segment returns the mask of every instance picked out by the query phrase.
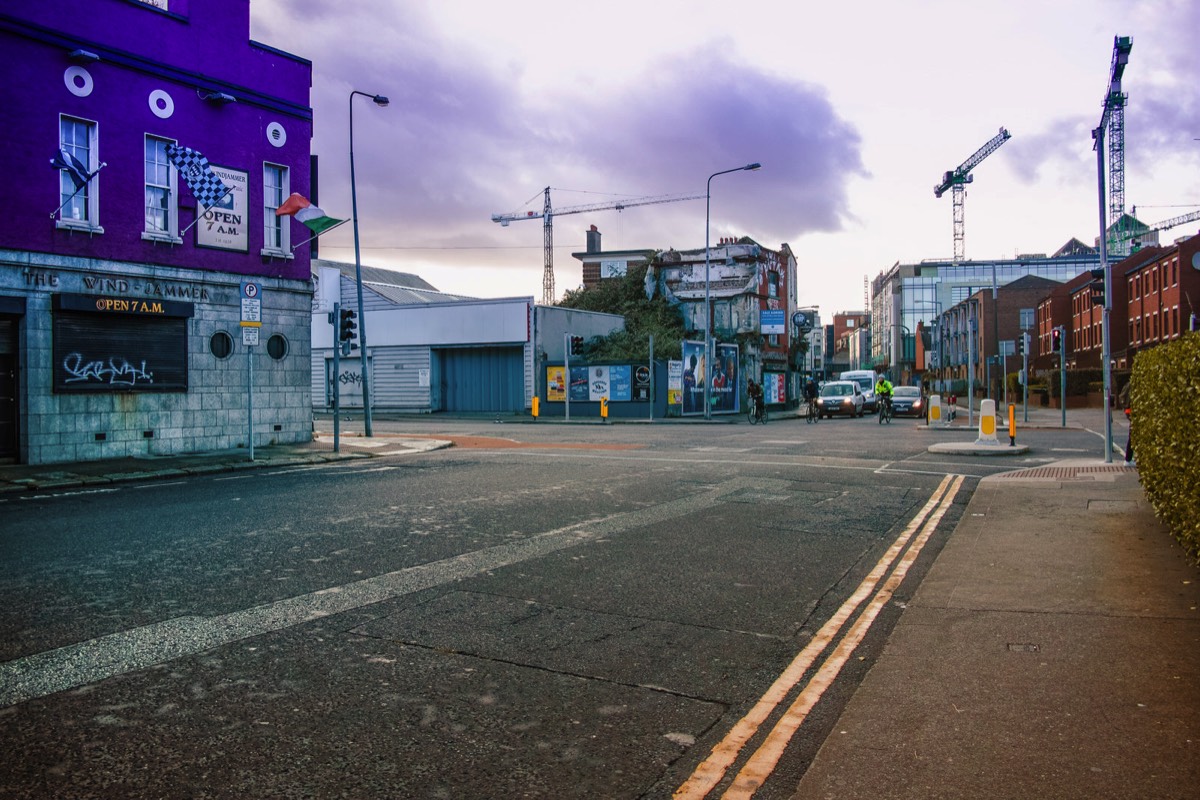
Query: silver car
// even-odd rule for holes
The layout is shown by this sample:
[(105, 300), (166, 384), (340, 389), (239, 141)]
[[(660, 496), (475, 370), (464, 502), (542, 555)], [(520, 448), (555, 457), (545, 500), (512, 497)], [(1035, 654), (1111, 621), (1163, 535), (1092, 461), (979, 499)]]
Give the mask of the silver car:
[(822, 385), (817, 402), (819, 416), (830, 417), (840, 414), (860, 417), (864, 416), (864, 396), (858, 384), (853, 380), (828, 382)]

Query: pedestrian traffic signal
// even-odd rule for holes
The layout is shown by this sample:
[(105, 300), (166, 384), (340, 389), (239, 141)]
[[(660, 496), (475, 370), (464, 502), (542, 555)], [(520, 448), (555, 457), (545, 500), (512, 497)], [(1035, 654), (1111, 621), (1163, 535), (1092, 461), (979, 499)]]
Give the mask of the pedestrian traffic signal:
[(1051, 332), (1051, 352), (1056, 353), (1061, 352), (1061, 328), (1054, 328)]

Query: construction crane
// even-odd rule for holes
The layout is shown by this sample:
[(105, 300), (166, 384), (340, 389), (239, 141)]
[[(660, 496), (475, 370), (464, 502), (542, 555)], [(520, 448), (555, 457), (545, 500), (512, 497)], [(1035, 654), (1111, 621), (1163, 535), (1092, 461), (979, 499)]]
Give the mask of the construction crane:
[[(1115, 232), (1112, 239), (1118, 246), (1123, 246), (1129, 254), (1140, 248), (1140, 244), (1137, 239), (1145, 234), (1167, 230), (1189, 222), (1200, 220), (1200, 211), (1194, 211), (1156, 223), (1148, 225), (1140, 229), (1132, 229)], [(1130, 214), (1136, 219), (1136, 205)]]
[(935, 197), (940, 198), (948, 188), (952, 190), (954, 250), (954, 264), (964, 260), (964, 213), (965, 184), (973, 182), (972, 170), (1011, 137), (1007, 130), (1001, 126), (998, 134), (986, 143), (969, 158), (955, 169), (944, 174), (942, 182), (935, 187)]
[(543, 219), (544, 247), (543, 304), (551, 306), (554, 302), (553, 235), (552, 219), (556, 216), (606, 210), (615, 210), (620, 211), (630, 207), (706, 198), (705, 194), (653, 196), (621, 201), (613, 201), (555, 209), (551, 206), (550, 187), (545, 187), (543, 210), (495, 214), (491, 216), (492, 222), (497, 222), (506, 227), (511, 222), (520, 220)]
[(1110, 82), (1106, 93), (1101, 121), (1092, 134), (1098, 148), (1107, 131), (1108, 143), (1109, 187), (1108, 210), (1108, 239), (1110, 255), (1121, 258), (1129, 254), (1129, 243), (1135, 234), (1128, 230), (1129, 221), (1124, 218), (1125, 193), (1124, 178), (1124, 109), (1129, 95), (1122, 92), (1121, 81), (1132, 47), (1131, 37), (1115, 37), (1110, 73)]

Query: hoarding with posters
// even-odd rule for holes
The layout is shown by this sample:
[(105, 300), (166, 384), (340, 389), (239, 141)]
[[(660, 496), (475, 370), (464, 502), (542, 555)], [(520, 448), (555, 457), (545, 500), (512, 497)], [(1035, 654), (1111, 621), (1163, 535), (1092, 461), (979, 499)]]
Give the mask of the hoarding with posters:
[[(548, 402), (565, 402), (569, 391), (570, 401), (598, 402), (603, 396), (611, 402), (649, 401), (648, 368), (629, 365), (570, 366), (570, 382), (566, 380), (566, 369), (562, 366), (546, 366), (546, 398)], [(634, 388), (635, 369), (646, 371), (645, 381), (647, 385), (635, 395)]]

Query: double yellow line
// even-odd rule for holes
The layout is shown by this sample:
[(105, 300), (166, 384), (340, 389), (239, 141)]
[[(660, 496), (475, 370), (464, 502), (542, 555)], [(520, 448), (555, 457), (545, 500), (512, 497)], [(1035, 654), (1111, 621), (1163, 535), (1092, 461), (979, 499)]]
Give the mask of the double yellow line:
[(866, 598), (874, 592), (874, 596), (835, 648), (775, 724), (762, 743), (746, 762), (722, 796), (722, 800), (750, 798), (772, 773), (795, 733), (824, 693), (829, 688), (903, 580), (933, 531), (953, 502), (965, 477), (947, 475), (926, 504), (910, 522), (855, 591), (788, 666), (744, 718), (738, 722), (674, 794), (674, 800), (703, 800), (724, 778), (742, 750), (797, 685), (817, 659), (835, 640)]

